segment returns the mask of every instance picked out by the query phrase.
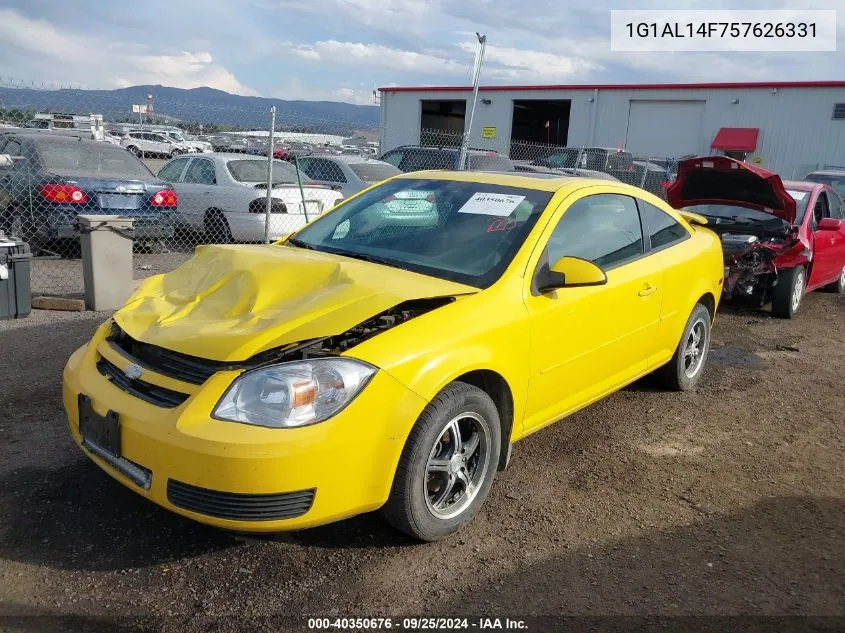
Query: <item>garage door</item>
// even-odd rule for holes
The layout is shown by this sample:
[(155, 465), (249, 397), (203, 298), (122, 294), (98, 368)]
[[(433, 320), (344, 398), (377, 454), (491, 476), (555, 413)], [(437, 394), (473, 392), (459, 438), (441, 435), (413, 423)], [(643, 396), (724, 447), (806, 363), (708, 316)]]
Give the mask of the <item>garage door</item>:
[(630, 105), (626, 141), (626, 149), (637, 156), (678, 157), (690, 154), (699, 154), (702, 150), (702, 130), (705, 101), (683, 101), (679, 100), (667, 101), (631, 100)]

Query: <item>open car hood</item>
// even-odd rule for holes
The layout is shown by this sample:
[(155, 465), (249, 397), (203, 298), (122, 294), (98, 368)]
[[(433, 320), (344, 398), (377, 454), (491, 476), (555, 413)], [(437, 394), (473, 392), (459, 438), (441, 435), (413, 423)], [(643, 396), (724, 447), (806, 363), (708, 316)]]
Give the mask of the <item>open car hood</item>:
[(796, 202), (786, 190), (780, 177), (771, 171), (724, 156), (713, 156), (679, 161), (677, 178), (667, 189), (667, 199), (670, 205), (677, 209), (696, 205), (711, 204), (733, 205), (770, 213), (793, 225), (796, 217)]
[(241, 361), (262, 351), (289, 344), (340, 334), (379, 313), (408, 300), (476, 293), (476, 288), (399, 269), (326, 253), (282, 246), (216, 246), (199, 246), (194, 256), (172, 272), (146, 279), (125, 305), (115, 315), (116, 322), (124, 331), (137, 340), (201, 358), (223, 361)]

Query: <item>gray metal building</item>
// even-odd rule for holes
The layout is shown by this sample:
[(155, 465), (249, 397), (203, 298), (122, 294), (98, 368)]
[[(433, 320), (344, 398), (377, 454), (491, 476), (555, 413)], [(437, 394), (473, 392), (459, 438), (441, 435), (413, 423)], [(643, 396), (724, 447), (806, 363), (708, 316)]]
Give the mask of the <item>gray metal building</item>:
[[(470, 141), (472, 147), (492, 149), (521, 159), (518, 149), (528, 144), (606, 147), (622, 147), (640, 157), (678, 158), (686, 155), (729, 154), (760, 164), (787, 177), (803, 177), (803, 171), (822, 165), (845, 165), (845, 81), (801, 82), (614, 85), (484, 86), (480, 87)], [(464, 131), (472, 92), (470, 87), (381, 87), (381, 151), (407, 144), (450, 144)]]

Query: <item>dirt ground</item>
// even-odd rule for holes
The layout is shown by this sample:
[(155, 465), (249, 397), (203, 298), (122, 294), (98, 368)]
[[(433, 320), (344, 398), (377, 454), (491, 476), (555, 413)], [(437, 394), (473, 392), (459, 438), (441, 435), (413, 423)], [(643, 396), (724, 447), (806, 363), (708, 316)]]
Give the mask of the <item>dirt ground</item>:
[[(516, 444), (510, 468), (499, 476), (484, 509), (467, 529), (442, 543), (419, 545), (396, 533), (374, 513), (309, 531), (263, 537), (244, 536), (208, 528), (168, 513), (120, 486), (85, 459), (70, 441), (60, 400), (60, 370), (71, 351), (86, 340), (105, 315), (36, 312), (26, 320), (0, 323), (2, 350), (0, 477), (0, 630), (171, 631), (306, 630), (306, 616), (602, 616), (775, 616), (808, 615), (838, 616), (812, 630), (845, 629), (845, 393), (845, 297), (814, 292), (795, 321), (779, 321), (760, 311), (726, 306), (717, 320), (709, 366), (698, 390), (682, 394), (660, 392), (644, 380)], [(578, 619), (566, 630), (557, 620), (536, 620), (524, 631), (595, 630)], [(811, 630), (805, 621), (779, 620), (779, 630)], [(736, 630), (739, 620), (712, 620), (720, 631)], [(698, 620), (683, 620), (674, 630), (686, 630)]]

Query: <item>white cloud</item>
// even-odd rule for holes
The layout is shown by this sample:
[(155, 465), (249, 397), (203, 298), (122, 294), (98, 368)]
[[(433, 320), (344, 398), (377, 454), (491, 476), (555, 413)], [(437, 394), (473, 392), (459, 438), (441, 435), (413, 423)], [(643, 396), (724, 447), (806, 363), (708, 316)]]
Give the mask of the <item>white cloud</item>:
[(333, 101), (337, 101), (361, 105), (374, 105), (373, 94), (374, 87), (369, 88), (362, 84), (356, 85), (343, 85), (333, 88), (305, 86), (298, 77), (290, 77), (284, 85), (273, 91), (274, 96), (290, 100)]
[(432, 54), (399, 49), (373, 43), (342, 42), (333, 40), (327, 40), (309, 44), (295, 44), (288, 42), (279, 45), (285, 50), (298, 57), (323, 63), (369, 69), (374, 68), (431, 74), (459, 75), (468, 73), (470, 66), (450, 58)]
[(0, 49), (4, 50), (0, 63), (0, 74), (47, 82), (85, 84), (97, 88), (110, 88), (141, 84), (160, 84), (183, 88), (207, 86), (238, 94), (255, 95), (256, 91), (244, 85), (228, 70), (215, 62), (211, 54), (205, 51), (192, 52), (184, 51), (168, 54), (153, 52), (146, 46), (122, 43), (85, 34), (66, 31), (45, 20), (30, 19), (11, 9), (0, 9)]
[[(568, 80), (585, 75), (600, 68), (598, 64), (585, 58), (539, 51), (486, 45), (484, 63), (493, 62), (491, 67), (483, 67), (481, 76), (512, 80), (527, 80), (542, 81)], [(459, 45), (460, 49), (467, 53), (474, 53), (477, 45), (470, 42), (465, 42)]]

